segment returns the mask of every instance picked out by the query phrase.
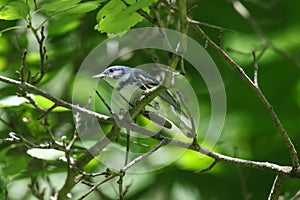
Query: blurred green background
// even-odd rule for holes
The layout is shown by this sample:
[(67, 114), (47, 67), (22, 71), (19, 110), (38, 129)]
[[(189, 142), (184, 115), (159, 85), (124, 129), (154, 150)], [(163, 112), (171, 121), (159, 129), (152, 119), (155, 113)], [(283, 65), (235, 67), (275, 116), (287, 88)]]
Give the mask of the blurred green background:
[[(299, 132), (300, 117), (299, 113), (300, 103), (300, 33), (299, 13), (300, 2), (296, 0), (285, 1), (281, 0), (243, 0), (242, 2), (249, 11), (269, 41), (292, 58), (280, 55), (269, 48), (258, 61), (259, 69), (258, 79), (261, 89), (274, 108), (286, 129), (297, 150), (300, 151), (300, 136)], [(204, 174), (193, 173), (208, 166), (213, 160), (188, 151), (182, 158), (167, 167), (151, 173), (125, 176), (126, 182), (132, 184), (126, 199), (189, 199), (267, 199), (275, 176), (274, 173), (241, 167), (219, 162), (215, 168)], [(227, 97), (227, 113), (225, 125), (221, 136), (215, 147), (215, 151), (227, 155), (251, 160), (272, 162), (282, 165), (291, 165), (290, 158), (284, 142), (265, 108), (254, 93), (231, 67), (211, 49), (207, 49), (220, 71), (225, 85)], [(97, 12), (107, 1), (95, 1), (99, 7), (81, 12), (60, 13), (45, 22), (46, 47), (49, 60), (46, 76), (38, 87), (64, 100), (72, 102), (72, 85), (76, 73), (84, 59), (92, 49), (108, 37), (106, 33), (100, 33), (95, 29)], [(249, 76), (253, 77), (253, 62), (251, 51), (261, 52), (262, 42), (249, 23), (236, 12), (229, 1), (221, 0), (188, 1), (188, 7), (197, 6), (191, 13), (192, 19), (226, 28), (232, 31), (224, 33), (222, 47), (237, 63), (241, 65)], [(65, 174), (65, 164), (58, 161), (47, 161), (30, 157), (26, 152), (26, 147), (19, 144), (0, 144), (0, 198), (4, 196), (7, 188), (9, 199), (35, 199), (27, 192), (31, 173), (46, 185), (48, 176), (58, 190)], [(32, 72), (39, 70), (39, 52), (31, 31), (23, 27), (27, 25), (22, 19), (4, 20), (0, 9), (0, 75), (18, 79), (16, 72), (20, 69), (21, 59), (24, 49), (28, 50), (26, 65)], [(36, 119), (42, 114), (26, 104), (12, 105), (13, 100), (5, 104), (8, 97), (16, 95), (19, 90), (14, 86), (0, 82), (0, 138), (7, 138), (10, 131), (20, 134), (31, 141), (42, 142), (49, 139), (45, 129)], [(210, 98), (199, 75), (186, 62), (186, 76), (196, 91), (202, 113), (199, 127), (205, 129), (210, 118)], [(75, 129), (71, 110), (50, 113), (49, 122), (54, 133), (59, 137), (63, 135), (70, 137)], [(152, 58), (145, 52), (136, 50), (130, 58), (119, 60), (115, 63), (134, 66), (152, 62)], [(282, 195), (288, 199), (300, 189), (300, 181), (289, 179), (283, 186)], [(49, 10), (32, 13), (34, 27), (49, 17)], [(104, 193), (108, 193), (116, 199), (117, 184), (114, 182), (98, 188)], [(219, 31), (209, 27), (201, 26), (210, 38), (217, 42)], [(188, 35), (204, 46), (204, 40), (190, 27)], [(167, 63), (168, 53), (156, 51), (161, 63)], [(106, 167), (96, 164), (87, 165), (87, 170), (101, 171)], [(86, 186), (76, 186), (74, 193), (75, 197), (87, 190)], [(134, 27), (154, 26), (144, 19)], [(162, 7), (159, 11), (165, 20), (167, 18), (168, 8)], [(177, 28), (175, 12), (173, 21), (168, 28)], [(86, 199), (100, 199), (94, 194)], [(39, 7), (48, 1), (37, 1)], [(8, 2), (1, 0), (0, 6)], [(16, 26), (24, 28), (9, 29)], [(33, 7), (33, 2), (29, 1), (29, 5)]]

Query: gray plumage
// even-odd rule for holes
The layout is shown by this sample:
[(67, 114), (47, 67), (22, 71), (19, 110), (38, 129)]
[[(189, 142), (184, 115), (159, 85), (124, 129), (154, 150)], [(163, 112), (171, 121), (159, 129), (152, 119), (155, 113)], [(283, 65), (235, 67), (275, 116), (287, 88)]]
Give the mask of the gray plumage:
[[(111, 66), (106, 69), (101, 73), (97, 75), (93, 76), (93, 78), (107, 78), (120, 79), (116, 88), (119, 91), (125, 87), (127, 85), (132, 85), (143, 88), (144, 87), (151, 88), (160, 84), (160, 82), (148, 73), (140, 69), (135, 68), (131, 68), (126, 66), (115, 65), (117, 66)], [(167, 91), (161, 94), (160, 97), (165, 101), (174, 107), (177, 111), (181, 110), (178, 104), (172, 96), (168, 90)]]
[[(122, 90), (126, 85), (132, 85), (140, 88), (144, 90), (148, 88), (151, 88), (160, 84), (160, 82), (148, 73), (140, 69), (117, 65), (118, 66), (111, 66), (106, 69), (101, 73), (97, 75), (93, 76), (93, 78), (109, 78), (118, 80), (118, 84), (115, 86), (118, 91)], [(177, 127), (181, 127), (184, 134), (190, 138), (194, 138), (195, 134), (191, 132), (191, 126), (189, 123), (189, 118), (181, 108), (177, 101), (174, 99), (170, 91), (166, 90), (165, 92), (159, 95), (159, 97), (174, 108), (173, 110), (179, 118), (176, 123)], [(151, 117), (151, 120), (155, 120), (158, 124), (164, 123), (163, 125), (168, 128), (170, 128), (173, 126), (167, 120), (164, 122), (163, 118), (155, 118)]]

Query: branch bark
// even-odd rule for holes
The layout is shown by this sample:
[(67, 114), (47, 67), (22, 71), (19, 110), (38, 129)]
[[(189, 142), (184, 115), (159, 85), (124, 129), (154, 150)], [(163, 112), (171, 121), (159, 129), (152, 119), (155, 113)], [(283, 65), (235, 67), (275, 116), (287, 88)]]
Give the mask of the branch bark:
[(286, 179), (286, 176), (282, 174), (278, 174), (275, 179), (270, 193), (268, 199), (269, 200), (278, 200), (279, 198), (281, 189)]
[(218, 53), (221, 57), (225, 59), (225, 60), (234, 70), (238, 72), (241, 77), (250, 87), (255, 93), (266, 108), (268, 111), (274, 123), (281, 135), (289, 151), (293, 167), (298, 169), (299, 165), (299, 161), (297, 152), (292, 142), (289, 137), (287, 132), (281, 122), (272, 106), (266, 98), (260, 89), (248, 76), (240, 66), (230, 57), (227, 54), (223, 49), (213, 42), (197, 24), (193, 23), (195, 21), (191, 20), (192, 24), (192, 26), (201, 37), (206, 41), (208, 45), (214, 49), (216, 53)]
[(26, 82), (17, 81), (13, 79), (0, 75), (0, 81), (3, 82), (14, 85), (18, 86), (18, 87), (28, 91), (30, 91), (42, 96), (49, 100), (50, 100), (56, 104), (56, 106), (59, 106), (64, 107), (70, 109), (93, 116), (104, 122), (110, 122), (110, 124), (113, 120), (108, 116), (101, 114), (95, 112), (76, 105), (70, 103), (55, 97), (52, 95), (30, 84)]

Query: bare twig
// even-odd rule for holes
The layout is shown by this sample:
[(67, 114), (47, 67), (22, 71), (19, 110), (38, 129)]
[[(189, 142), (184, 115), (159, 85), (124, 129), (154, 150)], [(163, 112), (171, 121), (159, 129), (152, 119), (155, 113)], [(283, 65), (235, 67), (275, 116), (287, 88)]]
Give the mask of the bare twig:
[[(249, 22), (253, 29), (260, 38), (266, 44), (276, 52), (289, 59), (294, 61), (299, 67), (300, 65), (300, 61), (289, 54), (288, 53), (281, 50), (271, 43), (265, 36), (255, 20), (252, 18), (250, 13), (244, 5), (238, 0), (234, 0), (232, 1), (234, 9)], [(268, 110), (274, 122), (282, 136), (290, 152), (290, 156), (292, 161), (292, 165), (296, 168), (299, 167), (299, 159), (297, 153), (297, 152), (286, 131), (281, 122), (277, 116), (271, 105), (264, 96), (258, 87), (256, 87), (257, 89), (253, 91), (255, 91)], [(251, 84), (255, 87), (255, 82)]]
[(127, 136), (126, 139), (126, 148), (125, 163), (125, 167), (128, 163), (129, 158), (130, 144), (130, 130), (128, 129), (126, 129), (127, 134), (125, 135)]
[(256, 87), (260, 87), (258, 85), (258, 66), (257, 59), (255, 51), (252, 52), (254, 63), (254, 72), (253, 83)]
[[(245, 200), (247, 200), (251, 199), (251, 195), (248, 191), (247, 187), (247, 183), (245, 175), (244, 175), (242, 170), (240, 166), (236, 166), (237, 173), (240, 181), (241, 193), (242, 191), (243, 199)], [(238, 148), (236, 147), (233, 148), (234, 152), (234, 157), (237, 157), (238, 155)]]
[(217, 164), (217, 160), (214, 160), (214, 162), (206, 168), (203, 169), (199, 171), (196, 172), (194, 172), (199, 174), (204, 173), (210, 171), (212, 168), (213, 170), (213, 167)]
[(24, 80), (24, 73), (26, 64), (26, 60), (27, 50), (25, 49), (22, 56), (22, 60), (20, 70), (19, 79), (23, 84)]
[(48, 114), (54, 110), (57, 106), (54, 102), (54, 105), (53, 105), (45, 112), (40, 116), (36, 119), (39, 120), (40, 120), (45, 117), (49, 115)]
[(179, 97), (181, 103), (186, 111), (188, 116), (191, 123), (192, 129), (191, 127), (191, 132), (190, 134), (194, 140), (195, 143), (197, 143), (197, 139), (196, 128), (193, 117), (187, 104), (182, 94), (178, 91), (176, 91), (176, 92)]
[(96, 189), (99, 185), (103, 184), (117, 176), (118, 175), (111, 175), (109, 176), (95, 184), (83, 195), (77, 200), (83, 200), (85, 198)]
[(222, 45), (224, 31), (222, 28), (219, 32), (217, 45), (221, 47)]
[(16, 135), (15, 133), (11, 132), (9, 134), (10, 137), (2, 139), (0, 139), (0, 145), (2, 145), (8, 143), (14, 143), (21, 142), (21, 138)]
[(134, 159), (120, 170), (124, 172), (126, 171), (135, 164), (145, 158), (149, 156), (159, 149), (162, 145), (166, 143), (166, 141), (165, 140), (161, 140), (154, 148), (146, 153), (143, 154)]
[(196, 24), (211, 28), (216, 29), (220, 31), (222, 30), (223, 31), (230, 32), (234, 32), (233, 30), (223, 27), (214, 25), (212, 24), (207, 23), (194, 20), (188, 17), (187, 19), (189, 23), (194, 24)]
[(114, 115), (114, 114), (110, 106), (98, 91), (95, 89), (95, 91), (97, 95), (104, 104), (105, 106), (112, 115)]
[(119, 200), (124, 200), (123, 185), (123, 180), (125, 173), (122, 173), (120, 176), (118, 181), (117, 182), (119, 186)]
[(292, 160), (292, 164), (295, 168), (299, 167), (299, 161), (298, 157), (297, 152), (286, 131), (278, 117), (272, 106), (266, 98), (260, 89), (260, 88), (256, 87), (254, 83), (248, 76), (244, 71), (242, 67), (241, 67), (230, 57), (216, 44), (210, 39), (200, 27), (195, 24), (191, 25), (201, 37), (202, 36), (205, 41), (207, 41), (208, 45), (212, 47), (222, 58), (233, 67), (233, 69), (237, 71), (241, 77), (250, 87), (255, 93), (264, 105), (268, 111), (271, 117), (282, 137), (283, 138), (286, 145), (289, 150), (291, 159)]
[(286, 175), (280, 174), (278, 174), (275, 179), (270, 193), (268, 197), (268, 200), (278, 200), (279, 198), (281, 189), (286, 179)]
[(166, 144), (168, 144), (179, 147), (196, 151), (215, 159), (220, 162), (226, 162), (239, 165), (239, 166), (243, 166), (253, 168), (264, 170), (268, 170), (279, 173), (285, 174), (288, 176), (296, 178), (300, 178), (300, 172), (296, 171), (293, 170), (293, 167), (287, 166), (281, 166), (276, 164), (265, 162), (259, 162), (235, 158), (217, 153), (209, 150), (205, 148), (193, 143), (191, 144), (189, 143), (176, 140), (175, 139), (166, 137), (160, 134), (157, 134), (151, 131), (144, 129), (143, 128), (131, 123), (132, 124), (126, 123), (125, 127), (133, 131), (138, 132), (145, 135), (153, 138), (159, 140), (164, 140)]
[[(36, 80), (32, 80), (32, 84), (34, 85), (40, 82), (43, 78), (46, 73), (45, 66), (46, 51), (46, 47), (44, 45), (45, 38), (44, 31), (44, 25), (43, 27), (42, 25), (40, 33), (41, 34), (40, 38), (37, 33), (35, 34), (34, 34), (38, 42), (39, 46), (40, 64), (40, 69), (39, 76)], [(32, 30), (36, 32), (36, 28), (35, 30), (32, 26)]]
[(291, 199), (292, 200), (299, 200), (300, 196), (300, 190), (298, 191), (297, 192)]
[(34, 9), (36, 10), (37, 9), (37, 5), (36, 0), (34, 0)]
[(78, 134), (77, 129), (75, 129), (73, 135), (72, 139), (68, 145), (66, 146), (66, 150), (69, 151), (70, 151), (72, 147), (75, 143), (78, 137), (79, 137)]
[(170, 9), (177, 12), (178, 10), (178, 8), (174, 6), (170, 0), (161, 0), (161, 3), (162, 1), (165, 5), (169, 6)]
[(112, 122), (112, 119), (109, 117), (108, 116), (97, 113), (81, 107), (62, 100), (57, 98), (46, 92), (26, 82), (22, 83), (13, 79), (0, 75), (0, 81), (3, 82), (10, 84), (15, 85), (25, 90), (31, 91), (44, 97), (49, 100), (53, 101), (57, 106), (60, 106), (80, 112), (87, 114), (91, 116), (97, 117), (99, 120), (107, 122)]

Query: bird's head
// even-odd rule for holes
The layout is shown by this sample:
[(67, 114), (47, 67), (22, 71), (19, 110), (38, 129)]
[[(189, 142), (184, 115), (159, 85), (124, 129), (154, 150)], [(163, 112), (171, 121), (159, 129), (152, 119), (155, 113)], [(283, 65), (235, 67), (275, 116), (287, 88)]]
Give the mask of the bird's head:
[(111, 78), (118, 79), (122, 77), (124, 75), (130, 70), (132, 69), (132, 68), (124, 66), (122, 66), (116, 65), (118, 66), (113, 66), (109, 67), (106, 69), (101, 73), (94, 76), (92, 77), (95, 78)]

